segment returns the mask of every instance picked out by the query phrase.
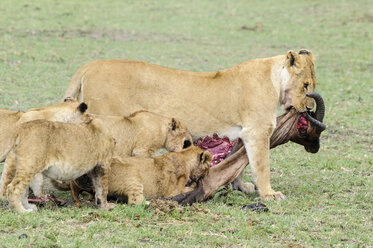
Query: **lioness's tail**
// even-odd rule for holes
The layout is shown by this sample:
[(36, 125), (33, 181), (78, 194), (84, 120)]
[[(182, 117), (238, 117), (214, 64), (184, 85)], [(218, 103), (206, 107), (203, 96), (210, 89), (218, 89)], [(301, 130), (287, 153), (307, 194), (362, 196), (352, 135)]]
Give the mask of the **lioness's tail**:
[(77, 71), (72, 78), (68, 87), (64, 95), (63, 101), (67, 98), (76, 100), (81, 101), (83, 101), (82, 97), (82, 93), (81, 91), (83, 84), (84, 80), (84, 76), (87, 70), (87, 66), (90, 64), (88, 64), (84, 66)]
[(68, 191), (72, 190), (70, 188), (70, 184), (69, 182), (65, 183), (61, 183), (55, 180), (51, 179), (50, 180), (51, 182), (54, 187), (59, 190), (64, 191)]

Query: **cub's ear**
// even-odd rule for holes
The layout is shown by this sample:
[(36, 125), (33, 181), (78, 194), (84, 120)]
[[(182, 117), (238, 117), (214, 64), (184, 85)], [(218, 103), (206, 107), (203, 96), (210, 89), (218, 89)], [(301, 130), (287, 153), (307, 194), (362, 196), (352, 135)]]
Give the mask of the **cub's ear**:
[(86, 103), (83, 102), (78, 106), (78, 110), (82, 113), (86, 113), (84, 112), (86, 111), (88, 107)]
[(205, 151), (201, 153), (200, 156), (200, 162), (203, 164), (207, 162), (210, 163), (212, 160), (212, 156), (210, 152), (206, 151)]
[(174, 118), (172, 118), (170, 126), (171, 126), (171, 130), (174, 131), (178, 129), (179, 129), (180, 125), (180, 122)]
[(295, 69), (297, 68), (298, 70), (301, 66), (300, 54), (294, 52), (290, 50), (290, 51), (287, 52), (286, 57), (287, 64), (288, 68)]

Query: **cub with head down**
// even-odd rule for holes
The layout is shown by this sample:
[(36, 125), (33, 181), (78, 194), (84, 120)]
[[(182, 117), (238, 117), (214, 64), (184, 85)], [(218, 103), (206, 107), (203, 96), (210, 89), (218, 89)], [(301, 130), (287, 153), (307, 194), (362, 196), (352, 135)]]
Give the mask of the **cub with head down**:
[(103, 208), (107, 207), (108, 176), (110, 168), (110, 162), (113, 154), (114, 146), (114, 139), (105, 131), (100, 120), (90, 118), (87, 122), (79, 124), (69, 124), (44, 120), (38, 120), (25, 123), (18, 126), (17, 128), (15, 145), (9, 153), (6, 160), (7, 166), (5, 174), (3, 177), (3, 183), (6, 187), (7, 197), (10, 203), (17, 212), (29, 212), (37, 210), (36, 206), (28, 203), (28, 187), (36, 174), (41, 173), (46, 176), (55, 180), (68, 181), (73, 180), (82, 175), (87, 173), (92, 180), (96, 195), (95, 194), (96, 203)]
[[(127, 196), (128, 204), (139, 204), (143, 202), (144, 196), (148, 199), (161, 198), (165, 198), (185, 193), (190, 189), (186, 185), (189, 178), (196, 183), (207, 175), (209, 170), (212, 157), (210, 153), (195, 146), (192, 146), (180, 152), (171, 152), (164, 155), (153, 158), (118, 157), (114, 157), (112, 161), (109, 179), (109, 195), (120, 196)], [(79, 200), (79, 190), (84, 189), (89, 192), (92, 187), (84, 177), (80, 177), (72, 185), (73, 196), (75, 200)]]
[[(87, 105), (74, 100), (69, 100), (67, 101), (46, 107), (40, 108), (34, 108), (25, 112), (4, 110), (0, 110), (0, 162), (4, 161), (9, 151), (13, 147), (16, 133), (16, 127), (23, 123), (34, 120), (43, 119), (54, 121), (70, 123), (79, 123), (85, 121), (87, 117), (84, 114), (87, 108)], [(42, 189), (43, 179), (41, 175), (37, 175), (31, 185), (34, 195), (39, 196), (43, 196), (43, 187)], [(0, 198), (5, 198), (5, 189), (1, 179), (0, 194)], [(3, 175), (6, 170), (6, 165), (5, 163)]]

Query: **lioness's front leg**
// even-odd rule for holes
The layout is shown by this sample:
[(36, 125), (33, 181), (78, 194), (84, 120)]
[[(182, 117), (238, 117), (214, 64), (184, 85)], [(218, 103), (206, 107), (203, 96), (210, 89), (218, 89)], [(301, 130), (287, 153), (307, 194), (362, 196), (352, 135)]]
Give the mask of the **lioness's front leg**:
[(259, 192), (261, 198), (267, 200), (271, 199), (280, 200), (285, 199), (285, 196), (280, 192), (276, 192), (271, 188), (270, 179), (269, 155), (270, 143), (270, 136), (272, 132), (271, 127), (266, 130), (262, 128), (248, 129), (243, 128), (241, 138), (243, 140), (252, 170), (252, 175), (256, 186)]

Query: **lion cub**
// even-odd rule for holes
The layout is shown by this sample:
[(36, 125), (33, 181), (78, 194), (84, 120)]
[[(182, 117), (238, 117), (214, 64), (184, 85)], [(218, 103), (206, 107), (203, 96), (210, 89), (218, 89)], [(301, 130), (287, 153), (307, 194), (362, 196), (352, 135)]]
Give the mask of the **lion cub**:
[[(70, 123), (74, 122), (75, 123), (86, 121), (86, 117), (84, 114), (87, 109), (87, 105), (74, 100), (70, 100), (46, 107), (40, 108), (34, 108), (25, 112), (4, 110), (0, 109), (0, 162), (4, 161), (9, 151), (13, 147), (16, 133), (16, 127), (25, 122), (40, 119)], [(35, 196), (41, 196), (44, 194), (42, 185), (43, 181), (42, 175), (38, 174), (35, 178), (31, 185), (31, 187)], [(5, 191), (2, 183), (1, 182), (0, 191), (0, 198), (5, 198)], [(6, 171), (6, 163), (3, 170)]]
[(13, 111), (0, 109), (0, 162), (4, 161), (9, 150), (13, 147), (14, 143), (13, 143), (15, 134), (16, 126), (22, 123), (34, 120), (40, 119), (44, 119), (52, 121), (64, 122), (68, 123), (75, 122), (80, 119), (87, 109), (87, 105), (74, 100), (69, 100), (62, 103), (55, 104), (47, 107), (39, 108), (33, 108), (26, 111), (27, 112)]
[[(111, 168), (109, 179), (109, 195), (123, 195), (128, 197), (128, 204), (139, 204), (143, 202), (144, 195), (147, 199), (158, 198), (164, 198), (173, 196), (187, 192), (189, 188), (185, 187), (190, 177), (193, 181), (197, 182), (208, 174), (212, 157), (210, 153), (195, 146), (192, 146), (180, 152), (171, 152), (164, 155), (153, 158), (140, 158), (130, 157), (122, 158), (117, 156), (112, 159)], [(89, 191), (91, 187), (87, 178), (83, 176), (74, 181), (74, 184), (71, 184), (73, 194), (74, 200), (78, 200), (80, 191), (79, 190)]]
[(44, 120), (36, 120), (22, 124), (17, 128), (15, 145), (9, 153), (6, 160), (7, 166), (6, 173), (3, 178), (5, 186), (7, 184), (7, 196), (10, 203), (18, 213), (28, 212), (37, 210), (36, 206), (29, 204), (27, 198), (28, 192), (28, 186), (37, 173), (42, 173), (46, 176), (55, 180), (68, 181), (75, 179), (82, 175), (87, 173), (92, 180), (96, 194), (95, 196), (96, 204), (103, 208), (107, 207), (108, 177), (108, 173), (115, 144), (113, 138), (107, 134), (100, 120), (90, 118), (87, 122), (79, 124), (69, 124)]
[(99, 115), (91, 115), (95, 118), (102, 120), (104, 126), (117, 142), (114, 154), (120, 156), (150, 157), (157, 150), (161, 148), (165, 148), (169, 151), (180, 151), (192, 145), (193, 141), (192, 137), (187, 128), (174, 118), (166, 117), (146, 111), (138, 111), (127, 117)]

